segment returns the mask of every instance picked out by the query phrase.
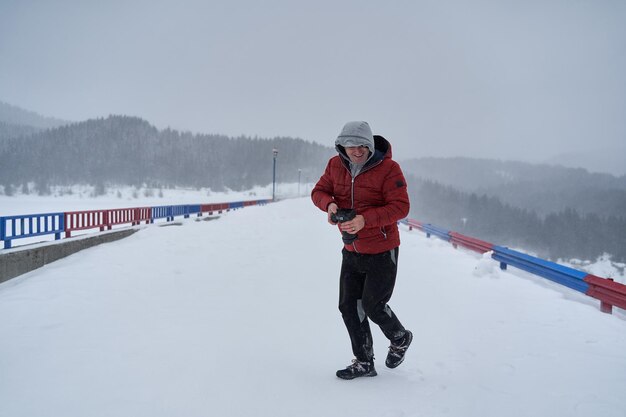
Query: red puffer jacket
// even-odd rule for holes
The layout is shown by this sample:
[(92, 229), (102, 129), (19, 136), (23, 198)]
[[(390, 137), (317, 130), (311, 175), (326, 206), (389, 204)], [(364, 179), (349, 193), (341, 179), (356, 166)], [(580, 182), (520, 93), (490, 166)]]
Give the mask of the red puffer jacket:
[(340, 154), (330, 159), (323, 174), (312, 191), (311, 196), (313, 203), (323, 211), (327, 212), (328, 205), (334, 202), (341, 208), (353, 208), (366, 219), (364, 228), (358, 232), (358, 238), (354, 243), (345, 245), (346, 250), (369, 254), (383, 253), (400, 245), (400, 240), (397, 222), (408, 215), (410, 207), (405, 178), (399, 165), (391, 159), (391, 144), (381, 136), (374, 135), (376, 151), (357, 176), (353, 179), (350, 171), (349, 160), (342, 145), (336, 147)]

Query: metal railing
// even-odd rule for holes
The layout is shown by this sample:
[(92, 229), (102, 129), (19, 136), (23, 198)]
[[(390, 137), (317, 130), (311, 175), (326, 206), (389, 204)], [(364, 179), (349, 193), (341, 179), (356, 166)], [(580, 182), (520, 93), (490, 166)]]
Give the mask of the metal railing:
[(205, 213), (211, 215), (216, 211), (220, 213), (234, 209), (257, 205), (263, 205), (272, 201), (267, 199), (261, 200), (221, 203), (160, 206), (76, 211), (6, 216), (0, 216), (0, 241), (4, 241), (4, 249), (10, 249), (14, 240), (54, 234), (56, 240), (61, 239), (63, 234), (65, 238), (71, 238), (72, 232), (84, 230), (96, 229), (100, 231), (111, 230), (113, 226), (128, 224), (132, 226), (140, 224), (141, 222), (152, 223), (157, 219), (166, 219), (166, 221), (173, 221), (175, 217), (181, 216), (187, 218), (194, 213), (201, 217)]
[(434, 225), (421, 222), (411, 219), (405, 219), (400, 222), (406, 224), (411, 231), (414, 227), (425, 233), (429, 238), (433, 235), (451, 243), (454, 247), (461, 246), (480, 253), (492, 252), (491, 257), (500, 263), (500, 268), (506, 270), (509, 265), (560, 284), (599, 300), (601, 312), (612, 313), (613, 306), (626, 310), (626, 285), (615, 282), (611, 279), (603, 278), (581, 271), (501, 246), (445, 229)]
[(61, 238), (61, 234), (65, 231), (64, 213), (44, 213), (41, 214), (6, 216), (0, 217), (0, 240), (4, 242), (4, 249), (11, 248), (13, 240), (18, 239), (53, 234), (57, 240)]

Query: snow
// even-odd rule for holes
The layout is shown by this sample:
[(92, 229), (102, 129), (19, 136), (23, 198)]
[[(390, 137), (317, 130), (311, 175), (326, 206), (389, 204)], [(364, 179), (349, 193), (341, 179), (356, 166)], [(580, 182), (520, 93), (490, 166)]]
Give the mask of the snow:
[[(114, 186), (109, 187), (104, 195), (94, 196), (94, 186), (74, 186), (70, 187), (52, 187), (52, 194), (48, 196), (41, 196), (34, 193), (24, 194), (18, 193), (14, 196), (7, 196), (0, 193), (0, 216), (46, 213), (72, 211), (152, 206), (207, 203), (229, 202), (249, 200), (271, 199), (271, 185), (239, 192), (229, 190), (225, 192), (214, 192), (208, 189), (186, 189), (178, 188), (174, 189), (142, 187)], [(296, 197), (298, 193), (298, 184), (277, 184), (276, 191), (277, 198)], [(301, 195), (310, 192), (311, 184), (302, 184), (300, 191)]]
[(186, 219), (164, 228), (163, 223), (146, 226), (126, 239), (88, 249), (0, 285), (0, 417), (55, 416), (187, 416), (387, 416), (457, 416), (468, 417), (552, 415), (626, 417), (626, 322), (623, 315), (601, 314), (596, 301), (574, 291), (512, 268), (502, 272), (496, 262), (403, 227), (397, 286), (390, 305), (416, 337), (404, 363), (393, 371), (383, 366), (388, 343), (376, 325), (373, 330), (379, 377), (346, 381), (335, 378), (335, 371), (348, 365), (352, 357), (349, 340), (337, 308), (341, 237), (307, 198), (295, 198), (263, 206), (253, 206), (223, 214), (218, 220)]
[(576, 269), (583, 270), (589, 273), (600, 277), (613, 279), (614, 281), (626, 284), (626, 277), (625, 272), (626, 268), (626, 264), (620, 262), (616, 262), (612, 260), (610, 255), (605, 253), (593, 262), (575, 259), (567, 261), (559, 260), (559, 263), (567, 265)]

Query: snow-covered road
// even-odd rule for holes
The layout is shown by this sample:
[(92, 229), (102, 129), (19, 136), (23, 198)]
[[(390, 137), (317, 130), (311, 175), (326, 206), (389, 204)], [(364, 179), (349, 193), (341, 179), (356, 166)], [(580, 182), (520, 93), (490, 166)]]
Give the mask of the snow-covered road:
[(626, 416), (626, 320), (600, 312), (595, 301), (570, 290), (517, 271), (501, 271), (492, 259), (454, 249), (444, 242), (403, 229), (396, 291), (390, 305), (416, 337), (404, 364), (396, 370), (385, 369), (384, 360), (388, 343), (378, 329), (373, 327), (379, 377), (344, 382), (333, 375), (351, 361), (350, 344), (337, 308), (341, 238), (306, 197), (232, 212), (212, 221), (188, 219), (167, 227), (149, 226), (125, 240), (89, 249), (0, 285), (0, 417), (225, 416), (373, 416), (457, 416), (461, 417), (518, 416)]

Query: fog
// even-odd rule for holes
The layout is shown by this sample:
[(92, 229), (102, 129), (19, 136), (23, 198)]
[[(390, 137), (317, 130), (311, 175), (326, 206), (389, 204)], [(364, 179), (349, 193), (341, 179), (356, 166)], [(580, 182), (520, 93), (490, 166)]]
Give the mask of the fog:
[(395, 158), (430, 156), (462, 156), (539, 161), (585, 158), (590, 154), (603, 165), (626, 160), (625, 140), (626, 134), (626, 2), (618, 1), (495, 1), (335, 1), (297, 2), (282, 0), (260, 1), (96, 1), (60, 0), (52, 2), (0, 0), (0, 100), (46, 115), (76, 121), (116, 114), (140, 116), (156, 126), (196, 132), (268, 137), (289, 135), (330, 145), (346, 120), (366, 120), (393, 143)]

